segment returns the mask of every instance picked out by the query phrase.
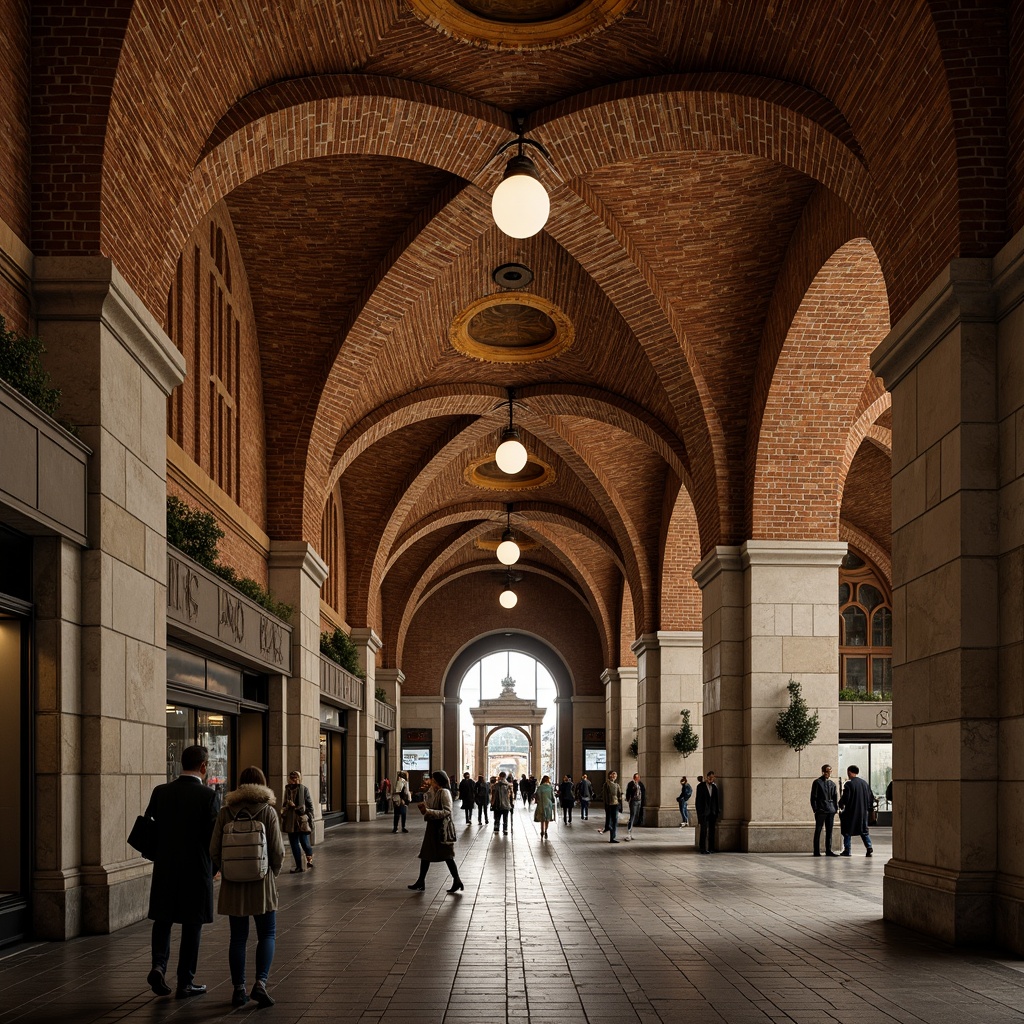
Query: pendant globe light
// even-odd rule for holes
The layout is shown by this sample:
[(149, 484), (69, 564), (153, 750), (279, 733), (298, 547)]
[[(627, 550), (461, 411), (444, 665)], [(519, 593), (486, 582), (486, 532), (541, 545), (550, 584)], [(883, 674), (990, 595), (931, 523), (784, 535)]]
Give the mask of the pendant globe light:
[(506, 609), (512, 609), (517, 605), (518, 597), (512, 588), (513, 576), (510, 570), (507, 575), (505, 586), (499, 597), (499, 602), (502, 607)]
[(511, 237), (523, 239), (534, 236), (546, 225), (550, 211), (550, 201), (546, 190), (540, 181), (536, 165), (523, 151), (524, 146), (532, 146), (538, 149), (550, 160), (547, 150), (540, 143), (524, 138), (522, 117), (513, 117), (518, 138), (497, 149), (499, 154), (514, 146), (519, 150), (508, 162), (502, 180), (492, 195), (492, 216), (499, 229)]
[(521, 551), (514, 538), (514, 534), (511, 529), (510, 518), (512, 510), (511, 502), (507, 507), (507, 527), (497, 548), (496, 553), (499, 561), (506, 566), (510, 566), (516, 563), (520, 557)]
[(508, 392), (509, 414), (509, 426), (503, 431), (501, 441), (495, 453), (495, 461), (501, 471), (509, 475), (514, 475), (518, 473), (526, 466), (528, 459), (528, 454), (520, 439), (520, 435), (513, 422), (513, 412), (514, 390), (509, 387)]

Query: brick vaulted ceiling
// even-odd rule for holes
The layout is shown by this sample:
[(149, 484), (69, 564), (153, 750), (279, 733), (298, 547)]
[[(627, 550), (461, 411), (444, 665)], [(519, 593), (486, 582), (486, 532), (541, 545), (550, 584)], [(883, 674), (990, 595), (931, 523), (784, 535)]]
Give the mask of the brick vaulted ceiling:
[[(572, 30), (560, 35), (542, 24), (493, 21), (480, 38), (466, 35), (467, 5), (449, 0), (294, 0), (287, 4), (140, 0), (108, 14), (123, 35), (106, 116), (98, 241), (153, 310), (164, 309), (175, 259), (196, 223), (223, 199), (233, 222), (253, 301), (265, 390), (269, 535), (318, 542), (323, 504), (337, 485), (344, 510), (348, 619), (381, 631), (394, 664), (417, 608), (446, 580), (459, 587), (497, 565), (474, 541), (497, 535), (507, 502), (515, 502), (514, 526), (533, 543), (521, 571), (562, 584), (547, 591), (584, 604), (597, 627), (608, 664), (618, 664), (623, 594), (638, 633), (666, 627), (661, 610), (672, 592), (673, 628), (700, 628), (690, 570), (703, 553), (749, 535), (760, 435), (798, 439), (814, 402), (786, 403), (774, 369), (788, 358), (786, 388), (825, 393), (837, 373), (846, 384), (822, 409), (813, 435), (846, 456), (823, 523), (872, 538), (884, 550), (888, 495), (878, 446), (852, 458), (886, 409), (866, 362), (872, 348), (950, 257), (983, 253), (1001, 231), (962, 198), (976, 183), (958, 153), (990, 142), (958, 119), (947, 76), (955, 36), (925, 1), (588, 0), (560, 5)], [(472, 302), (498, 291), (490, 271), (512, 261), (532, 268), (530, 293), (555, 305), (576, 329), (573, 346), (551, 359), (515, 364), (480, 361), (456, 351), (448, 337), (451, 320)], [(550, 149), (554, 165), (540, 163), (553, 206), (546, 232), (524, 242), (507, 238), (490, 221), (489, 196), (500, 176), (512, 111), (524, 112), (531, 135)], [(553, 481), (533, 491), (487, 490), (467, 481), (467, 468), (493, 451), (505, 413), (505, 387), (518, 390), (517, 413), (528, 448), (553, 471)], [(758, 525), (765, 535), (820, 538), (782, 484)], [(38, 249), (61, 251), (61, 211), (40, 200)], [(833, 355), (802, 363), (786, 339), (799, 310), (802, 337)], [(869, 324), (843, 315), (846, 287), (871, 296)], [(829, 302), (806, 303), (827, 263)], [(688, 537), (666, 545), (670, 521)]]

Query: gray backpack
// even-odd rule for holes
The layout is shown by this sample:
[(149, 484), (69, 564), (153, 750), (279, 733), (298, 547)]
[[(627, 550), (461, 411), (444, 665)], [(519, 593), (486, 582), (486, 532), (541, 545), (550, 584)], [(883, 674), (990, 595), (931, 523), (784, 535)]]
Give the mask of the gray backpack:
[(262, 880), (268, 873), (269, 861), (266, 831), (263, 822), (255, 820), (250, 812), (243, 809), (237, 812), (223, 827), (220, 866), (223, 879), (230, 882), (249, 882)]

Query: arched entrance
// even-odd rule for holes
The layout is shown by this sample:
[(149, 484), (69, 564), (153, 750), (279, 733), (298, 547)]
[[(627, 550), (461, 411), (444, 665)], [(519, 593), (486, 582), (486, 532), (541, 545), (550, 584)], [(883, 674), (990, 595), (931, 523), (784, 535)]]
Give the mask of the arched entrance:
[[(514, 772), (516, 777), (542, 773), (542, 729), (548, 709), (539, 705), (536, 691), (533, 699), (517, 696), (514, 679), (510, 672), (502, 680), (502, 692), (498, 697), (489, 699), (481, 697), (477, 706), (470, 709), (474, 730), (474, 769), (476, 774), (489, 777), (502, 771)], [(521, 744), (507, 744), (508, 759), (501, 760), (502, 751), (492, 752), (490, 742), (492, 737), (498, 734), (514, 739), (516, 733), (521, 733), (527, 741), (525, 760), (519, 756)], [(483, 659), (478, 664), (482, 671)]]

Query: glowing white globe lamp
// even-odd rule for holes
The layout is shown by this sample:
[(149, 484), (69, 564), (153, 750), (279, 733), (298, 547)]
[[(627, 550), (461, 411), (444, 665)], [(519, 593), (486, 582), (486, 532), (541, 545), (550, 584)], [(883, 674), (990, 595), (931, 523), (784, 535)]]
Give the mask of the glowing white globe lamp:
[(503, 608), (510, 609), (516, 606), (517, 602), (517, 596), (511, 588), (511, 584), (507, 584), (505, 588), (501, 593), (499, 597), (499, 602)]
[(496, 552), (499, 561), (506, 566), (510, 566), (516, 563), (520, 557), (521, 551), (515, 541), (511, 530), (507, 529), (503, 534), (502, 539), (497, 547)]
[(502, 440), (495, 453), (495, 461), (501, 471), (509, 475), (514, 475), (518, 473), (526, 466), (528, 459), (527, 450), (520, 440), (518, 431), (514, 428), (509, 428), (502, 433)]
[(503, 179), (492, 195), (492, 216), (499, 229), (509, 236), (520, 239), (531, 237), (543, 229), (548, 219), (550, 211), (550, 199), (539, 178), (536, 166), (528, 156), (516, 155), (507, 164)]

